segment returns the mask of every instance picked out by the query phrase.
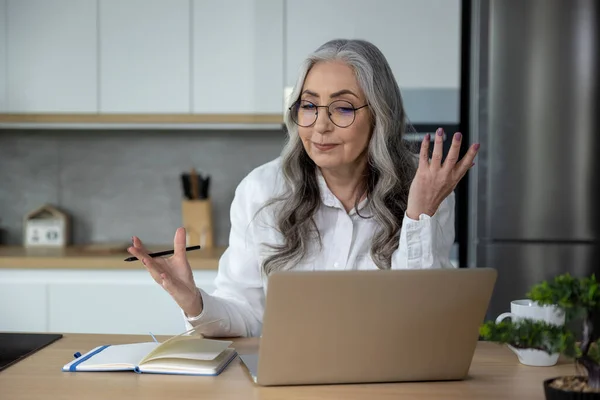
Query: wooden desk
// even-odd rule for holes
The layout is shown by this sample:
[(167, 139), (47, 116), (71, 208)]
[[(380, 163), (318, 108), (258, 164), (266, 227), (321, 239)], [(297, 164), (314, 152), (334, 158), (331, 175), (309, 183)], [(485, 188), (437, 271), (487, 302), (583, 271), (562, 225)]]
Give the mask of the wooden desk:
[[(544, 399), (542, 381), (550, 377), (575, 373), (573, 363), (563, 360), (555, 367), (529, 367), (519, 364), (516, 357), (507, 348), (490, 343), (479, 342), (470, 371), (470, 377), (466, 381), (307, 386), (273, 387), (261, 387), (254, 385), (238, 358), (234, 360), (222, 374), (216, 377), (202, 377), (137, 374), (133, 372), (87, 372), (70, 373), (61, 371), (61, 367), (73, 358), (75, 351), (83, 352), (101, 344), (118, 344), (148, 340), (149, 336), (68, 334), (61, 339), (0, 373), (0, 399), (7, 400), (59, 399), (63, 400), (128, 399), (138, 398), (151, 399), (203, 399), (302, 399), (306, 400), (325, 399), (454, 399)], [(257, 339), (237, 339), (234, 345), (241, 354), (257, 349)]]

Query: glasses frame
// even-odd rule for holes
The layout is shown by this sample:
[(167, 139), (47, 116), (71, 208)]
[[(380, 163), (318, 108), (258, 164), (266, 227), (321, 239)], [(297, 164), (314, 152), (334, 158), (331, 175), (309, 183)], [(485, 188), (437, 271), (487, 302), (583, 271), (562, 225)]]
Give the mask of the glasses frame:
[[(287, 109), (291, 112), (292, 120), (296, 125), (303, 127), (309, 127), (313, 125), (317, 122), (319, 113), (319, 108), (326, 108), (328, 117), (333, 124), (341, 128), (346, 128), (350, 126), (354, 123), (356, 116), (356, 111), (368, 106), (368, 103), (359, 107), (354, 107), (353, 104), (346, 100), (336, 100), (332, 102), (327, 105), (323, 105), (319, 106), (310, 101), (298, 99)], [(336, 124), (331, 117), (333, 113), (329, 112), (329, 107), (336, 102), (344, 102), (350, 105), (353, 112), (353, 118), (351, 122), (347, 125), (343, 126)], [(307, 125), (300, 125), (293, 117), (294, 113), (293, 108), (303, 101), (312, 104), (315, 108), (315, 120), (311, 124)]]

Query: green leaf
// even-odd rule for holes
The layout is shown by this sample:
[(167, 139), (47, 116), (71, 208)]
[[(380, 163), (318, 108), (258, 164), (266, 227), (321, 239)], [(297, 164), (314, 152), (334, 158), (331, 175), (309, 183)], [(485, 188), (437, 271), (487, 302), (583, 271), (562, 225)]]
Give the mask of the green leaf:
[(598, 364), (600, 361), (600, 355), (599, 342), (597, 341), (591, 345), (589, 351), (588, 350), (588, 355), (594, 362)]
[(594, 274), (593, 276), (581, 278), (574, 278), (569, 273), (557, 276), (551, 281), (544, 281), (533, 286), (526, 296), (541, 305), (556, 305), (564, 311), (567, 322), (577, 318), (583, 318), (600, 309), (600, 289)]
[(576, 353), (575, 339), (572, 334), (565, 327), (561, 327), (547, 323), (543, 321), (536, 321), (527, 319), (516, 322), (505, 320), (497, 323), (493, 321), (489, 321), (483, 324), (480, 328), (480, 336), (485, 340), (511, 345), (517, 348), (525, 348), (541, 350), (550, 353), (563, 352)]

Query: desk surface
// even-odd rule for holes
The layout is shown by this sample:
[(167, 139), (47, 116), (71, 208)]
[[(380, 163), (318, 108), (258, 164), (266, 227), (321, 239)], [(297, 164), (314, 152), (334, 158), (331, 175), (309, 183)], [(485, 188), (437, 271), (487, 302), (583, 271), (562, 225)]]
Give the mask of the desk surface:
[[(149, 336), (66, 334), (63, 338), (0, 373), (0, 400), (44, 399), (79, 400), (110, 399), (114, 400), (138, 398), (151, 399), (305, 399), (395, 399), (402, 398), (435, 399), (509, 399), (513, 398), (544, 399), (542, 381), (550, 377), (575, 373), (574, 363), (563, 359), (555, 367), (529, 367), (519, 364), (516, 357), (505, 347), (491, 343), (479, 342), (467, 380), (450, 382), (395, 383), (375, 384), (272, 387), (255, 386), (237, 357), (222, 374), (216, 377), (202, 377), (137, 374), (133, 372), (86, 372), (70, 373), (61, 371), (61, 367), (73, 358), (75, 351), (86, 351), (101, 344), (118, 344), (147, 341)], [(258, 344), (257, 339), (235, 339), (234, 347), (242, 354), (255, 350)]]

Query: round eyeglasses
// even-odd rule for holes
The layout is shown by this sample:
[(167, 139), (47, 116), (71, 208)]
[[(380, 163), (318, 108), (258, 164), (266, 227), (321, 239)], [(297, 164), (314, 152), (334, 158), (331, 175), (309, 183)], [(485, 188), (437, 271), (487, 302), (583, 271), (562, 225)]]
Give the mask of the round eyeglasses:
[(314, 124), (318, 117), (318, 108), (327, 108), (330, 120), (337, 126), (343, 128), (350, 126), (355, 121), (356, 110), (358, 110), (368, 106), (368, 104), (355, 108), (350, 102), (343, 100), (337, 100), (326, 106), (318, 106), (311, 102), (306, 100), (298, 100), (289, 108), (292, 120), (298, 125), (302, 127), (308, 127)]

